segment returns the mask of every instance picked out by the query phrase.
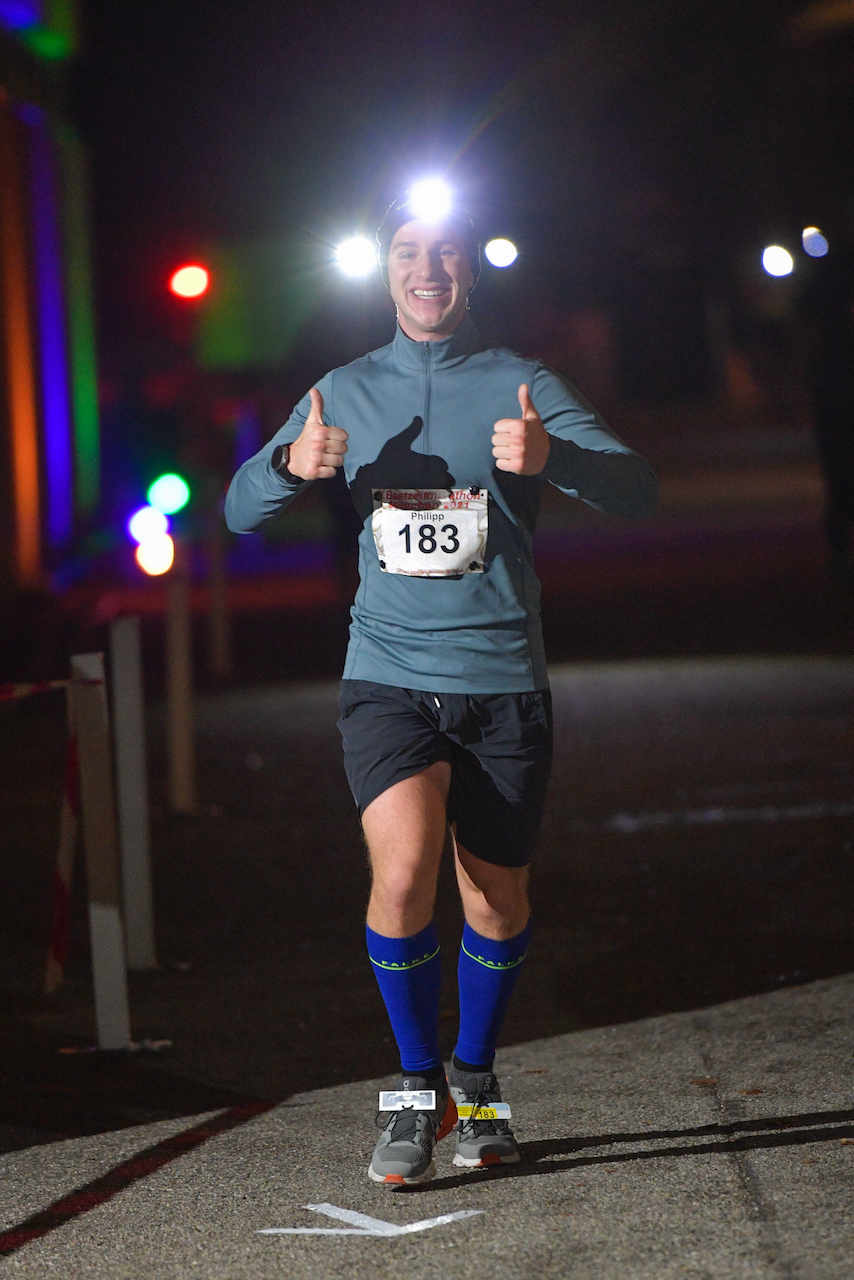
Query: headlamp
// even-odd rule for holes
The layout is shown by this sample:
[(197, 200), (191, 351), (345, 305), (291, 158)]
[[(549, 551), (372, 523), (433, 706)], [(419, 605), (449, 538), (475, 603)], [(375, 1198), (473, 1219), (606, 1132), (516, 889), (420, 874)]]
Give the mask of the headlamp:
[(426, 221), (442, 221), (451, 211), (453, 200), (451, 190), (441, 178), (427, 177), (415, 183), (408, 194), (409, 206), (414, 217)]
[(468, 257), (474, 283), (478, 280), (481, 267), (480, 243), (470, 216), (465, 208), (455, 202), (451, 189), (442, 178), (431, 177), (419, 180), (389, 207), (377, 231), (378, 255), (384, 285), (389, 288), (388, 260), (391, 244), (397, 230), (406, 223), (415, 219), (446, 224), (459, 235)]

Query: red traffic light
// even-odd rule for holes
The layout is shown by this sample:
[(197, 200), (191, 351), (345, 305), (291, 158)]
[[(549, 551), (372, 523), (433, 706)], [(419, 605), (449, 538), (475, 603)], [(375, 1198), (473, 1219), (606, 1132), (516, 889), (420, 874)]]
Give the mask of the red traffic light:
[(169, 283), (170, 291), (176, 296), (187, 299), (193, 299), (203, 296), (208, 290), (210, 283), (210, 275), (206, 268), (198, 264), (187, 264), (177, 269), (170, 278)]

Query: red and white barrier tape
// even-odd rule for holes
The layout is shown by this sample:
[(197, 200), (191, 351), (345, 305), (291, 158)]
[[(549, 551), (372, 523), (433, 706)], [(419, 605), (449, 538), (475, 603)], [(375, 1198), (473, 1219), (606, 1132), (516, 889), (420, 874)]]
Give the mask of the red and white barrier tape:
[[(77, 736), (72, 727), (68, 742), (61, 814), (60, 837), (53, 883), (52, 923), (47, 959), (45, 987), (47, 995), (53, 993), (62, 983), (68, 950), (73, 867), (79, 829), (79, 777)], [(68, 688), (71, 683), (87, 685), (104, 685), (104, 679), (83, 679), (77, 677), (72, 680), (58, 680), (0, 684), (0, 702), (17, 700), (41, 693)]]
[(37, 682), (0, 684), (0, 701), (14, 700), (49, 691), (67, 688), (69, 680), (54, 680)]

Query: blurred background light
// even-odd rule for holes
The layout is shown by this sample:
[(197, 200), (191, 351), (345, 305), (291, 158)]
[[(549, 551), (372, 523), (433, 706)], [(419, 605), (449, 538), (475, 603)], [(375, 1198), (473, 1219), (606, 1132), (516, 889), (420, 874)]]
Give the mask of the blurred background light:
[(190, 490), (188, 484), (180, 475), (173, 473), (167, 473), (156, 479), (149, 488), (147, 495), (149, 503), (163, 513), (172, 514), (182, 509), (190, 499)]
[(136, 559), (141, 568), (148, 574), (152, 576), (158, 576), (168, 571), (174, 560), (174, 542), (167, 532), (143, 541), (138, 547), (136, 553)]
[(762, 265), (767, 273), (776, 277), (786, 276), (792, 272), (794, 264), (792, 256), (786, 249), (778, 245), (772, 245), (765, 248), (762, 257)]
[(0, 22), (14, 30), (21, 30), (39, 23), (42, 16), (41, 11), (42, 7), (38, 0), (0, 0)]
[(0, 0), (0, 26), (14, 32), (21, 43), (40, 58), (50, 61), (62, 60), (74, 52), (76, 41), (76, 20), (74, 0)]
[(494, 266), (500, 268), (508, 267), (516, 260), (518, 253), (515, 245), (509, 240), (502, 238), (491, 239), (485, 246), (484, 251), (487, 260)]
[(352, 277), (366, 276), (377, 264), (377, 245), (366, 237), (356, 236), (348, 239), (340, 244), (336, 250), (336, 261), (341, 271), (346, 275)]
[(804, 229), (802, 233), (802, 242), (804, 250), (810, 257), (821, 257), (826, 255), (828, 251), (828, 242), (817, 227), (811, 226)]
[(169, 522), (165, 513), (153, 506), (147, 505), (140, 508), (132, 514), (127, 523), (127, 530), (131, 538), (141, 545), (153, 538), (160, 537), (168, 532)]
[(184, 298), (196, 298), (202, 296), (208, 289), (210, 282), (210, 275), (206, 268), (197, 264), (188, 264), (174, 271), (169, 282), (169, 288), (174, 295)]
[(441, 178), (423, 178), (413, 185), (409, 194), (409, 205), (417, 218), (429, 221), (439, 221), (447, 215), (452, 205), (452, 195), (449, 187)]

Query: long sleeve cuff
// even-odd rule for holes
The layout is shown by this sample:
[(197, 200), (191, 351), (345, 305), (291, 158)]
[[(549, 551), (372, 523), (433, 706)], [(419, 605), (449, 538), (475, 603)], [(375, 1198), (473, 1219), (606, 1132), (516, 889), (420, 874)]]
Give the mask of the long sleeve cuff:
[(226, 496), (225, 507), (226, 522), (231, 532), (242, 533), (252, 532), (292, 501), (301, 491), (312, 483), (295, 477), (289, 478), (274, 470), (270, 464), (269, 457), (257, 455), (238, 470), (232, 481)]
[(635, 453), (617, 451), (609, 452), (585, 449), (570, 441), (551, 434), (549, 458), (543, 472), (544, 477), (562, 489), (609, 513), (636, 518), (655, 514), (658, 502), (658, 480), (645, 460)]

